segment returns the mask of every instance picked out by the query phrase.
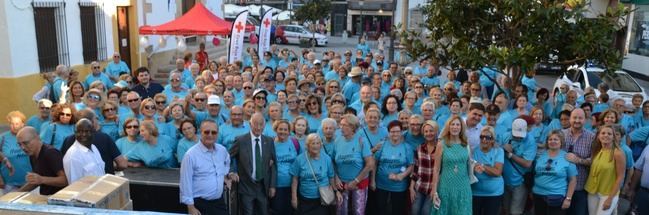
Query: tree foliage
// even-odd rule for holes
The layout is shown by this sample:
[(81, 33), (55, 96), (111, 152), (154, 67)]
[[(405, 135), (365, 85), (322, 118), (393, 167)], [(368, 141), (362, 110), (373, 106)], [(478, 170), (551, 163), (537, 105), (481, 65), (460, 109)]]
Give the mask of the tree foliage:
[(589, 17), (584, 1), (573, 0), (435, 0), (422, 7), (423, 14), (427, 15), (424, 25), (424, 33), (409, 31), (401, 32), (402, 43), (412, 59), (430, 58), (440, 65), (447, 65), (454, 68), (478, 69), (486, 65), (493, 66), (516, 78), (520, 77), (520, 73), (538, 63), (555, 63), (567, 66), (587, 60), (597, 61), (609, 70), (619, 68), (622, 57), (621, 53), (614, 47), (615, 32), (619, 29), (622, 18), (630, 11), (621, 5), (609, 8), (605, 14)]
[(299, 21), (304, 22), (308, 21), (314, 23), (320, 19), (328, 17), (330, 13), (331, 9), (331, 4), (330, 0), (311, 0), (309, 1), (305, 1), (305, 4), (296, 9), (294, 13), (294, 18)]

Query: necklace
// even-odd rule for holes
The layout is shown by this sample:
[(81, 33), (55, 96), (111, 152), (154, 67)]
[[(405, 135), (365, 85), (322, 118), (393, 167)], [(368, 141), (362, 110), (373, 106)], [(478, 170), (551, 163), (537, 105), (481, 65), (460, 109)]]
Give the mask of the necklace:
[(457, 173), (458, 173), (458, 167), (456, 164), (454, 167), (454, 172)]

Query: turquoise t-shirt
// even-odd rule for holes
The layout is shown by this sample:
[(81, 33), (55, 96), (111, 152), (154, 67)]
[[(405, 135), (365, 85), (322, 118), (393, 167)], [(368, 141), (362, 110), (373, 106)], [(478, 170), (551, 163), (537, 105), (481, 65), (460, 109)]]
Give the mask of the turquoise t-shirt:
[(49, 117), (45, 119), (40, 118), (39, 115), (35, 115), (31, 117), (29, 118), (31, 119), (27, 120), (26, 125), (29, 126), (33, 127), (36, 131), (36, 132), (40, 133), (40, 129), (43, 124), (50, 121), (50, 117)]
[(198, 140), (199, 139), (201, 138), (197, 136), (197, 141), (195, 142), (183, 137), (183, 138), (179, 140), (176, 151), (176, 157), (178, 161), (180, 164), (186, 152), (199, 141)]
[(223, 124), (219, 126), (219, 132), (217, 142), (218, 143), (224, 146), (229, 150), (232, 146), (236, 137), (247, 133), (251, 130), (247, 122), (243, 122), (239, 127), (233, 127), (231, 123)]
[(394, 181), (389, 179), (389, 174), (393, 173), (398, 174), (405, 171), (409, 166), (414, 164), (414, 150), (411, 149), (409, 145), (402, 143), (395, 145), (390, 142), (386, 142), (377, 153), (374, 154), (377, 161), (376, 184), (377, 188), (393, 192), (402, 192), (406, 190), (409, 181), (406, 177), (401, 181)]
[(281, 142), (275, 142), (275, 147), (277, 166), (277, 182), (276, 187), (290, 187), (291, 183), (291, 179), (290, 170), (298, 154), (295, 147), (293, 143), (290, 139), (285, 140), (287, 141)]
[(341, 181), (345, 182), (349, 182), (355, 179), (364, 167), (365, 163), (364, 158), (371, 156), (371, 145), (361, 136), (358, 133), (348, 140), (343, 135), (336, 138), (333, 152), (334, 161), (336, 165), (336, 172)]
[(153, 146), (147, 143), (143, 140), (133, 149), (132, 154), (133, 158), (142, 162), (148, 167), (157, 168), (173, 168), (178, 166), (177, 161), (174, 156), (175, 145), (169, 137), (163, 136), (158, 136), (158, 143)]
[(53, 145), (56, 149), (61, 150), (61, 148), (65, 139), (66, 138), (71, 135), (74, 135), (74, 125), (69, 124), (65, 125), (58, 123), (51, 123), (40, 132), (40, 137), (43, 143)]
[[(527, 172), (529, 168), (525, 168), (513, 162), (509, 159), (505, 159), (504, 164), (503, 173), (505, 184), (511, 186), (517, 186), (523, 184), (523, 174)], [(532, 137), (528, 135), (527, 137), (522, 140), (513, 140), (511, 141), (513, 152), (516, 155), (526, 160), (531, 161), (535, 158), (536, 154), (537, 146)], [(512, 138), (510, 133), (505, 139), (504, 144), (509, 144), (509, 140)]]
[(541, 153), (537, 159), (534, 167), (535, 171), (534, 185), (532, 190), (534, 194), (543, 195), (565, 195), (567, 190), (570, 177), (577, 176), (578, 172), (577, 171), (576, 165), (570, 162), (565, 159), (566, 151), (560, 151), (555, 157), (549, 158), (548, 152)]
[(410, 147), (410, 148), (414, 150), (415, 149), (425, 141), (425, 140), (422, 134), (421, 133), (418, 135), (412, 135), (410, 131), (406, 131), (404, 134), (404, 143), (408, 144)]
[[(329, 180), (334, 178), (334, 171), (331, 159), (326, 153), (321, 153), (319, 159), (311, 159), (309, 158), (313, 171), (312, 171), (307, 162), (307, 158), (306, 153), (298, 155), (290, 170), (290, 175), (299, 178), (299, 191), (300, 195), (306, 198), (314, 199), (319, 198), (319, 194), (318, 187), (330, 186)], [(314, 178), (314, 174), (318, 181), (317, 185)]]
[(21, 149), (17, 142), (16, 136), (12, 134), (8, 131), (0, 135), (0, 141), (2, 145), (0, 149), (6, 158), (10, 161), (13, 166), (14, 170), (14, 174), (10, 176), (8, 170), (5, 165), (0, 165), (0, 172), (5, 184), (15, 186), (23, 186), (26, 182), (25, 178), (27, 173), (32, 171), (30, 160), (29, 156)]
[(129, 141), (127, 137), (122, 137), (115, 142), (117, 147), (121, 153), (123, 155), (130, 161), (135, 161), (134, 157), (132, 156), (133, 150), (137, 145), (141, 143), (139, 139), (137, 139), (134, 143), (133, 141)]
[[(472, 192), (474, 196), (499, 196), (503, 194), (504, 190), (504, 180), (502, 176), (493, 176), (489, 175), (485, 172), (481, 173), (475, 173), (475, 174), (479, 181), (471, 185), (472, 187)], [(479, 149), (473, 150), (473, 159), (484, 166), (494, 167), (496, 163), (504, 164), (504, 152), (502, 148), (498, 147), (492, 148), (486, 153)]]
[(373, 147), (381, 143), (382, 143), (388, 139), (388, 132), (386, 128), (381, 126), (377, 128), (377, 132), (375, 133), (371, 132), (367, 127), (360, 128), (357, 132), (357, 135), (360, 135), (371, 145), (369, 146)]
[(119, 127), (118, 122), (116, 122), (112, 121), (114, 122), (102, 122), (100, 123), (101, 127), (100, 131), (108, 135), (114, 141), (115, 141), (120, 138), (119, 131), (120, 130)]

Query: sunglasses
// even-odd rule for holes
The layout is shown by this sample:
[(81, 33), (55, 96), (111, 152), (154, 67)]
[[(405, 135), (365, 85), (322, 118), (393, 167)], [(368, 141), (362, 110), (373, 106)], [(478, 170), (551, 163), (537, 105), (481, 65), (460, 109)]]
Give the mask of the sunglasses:
[(218, 104), (210, 104), (207, 106), (214, 107), (221, 106)]
[(180, 79), (171, 79), (172, 82), (180, 82)]
[(331, 85), (333, 86), (328, 86), (331, 88), (339, 88), (339, 86)]
[(96, 69), (100, 69), (100, 67), (98, 66), (96, 66), (92, 68)]
[(318, 103), (316, 102), (310, 102), (309, 105), (318, 105)]
[(131, 126), (126, 126), (127, 129), (138, 129), (139, 127), (139, 125), (129, 125)]
[(489, 135), (481, 135), (479, 136), (481, 140), (485, 140), (489, 141), (493, 140), (493, 137)]
[(139, 101), (139, 97), (138, 99), (132, 99), (126, 101), (133, 103), (131, 102), (135, 102)]
[(254, 99), (259, 100), (264, 100), (267, 98), (265, 97), (254, 97)]
[(105, 109), (102, 111), (109, 112), (115, 111), (115, 108), (106, 108), (108, 109)]
[(155, 108), (156, 107), (152, 105), (151, 105), (144, 106), (144, 109), (149, 110), (154, 110)]
[(475, 88), (470, 89), (473, 91), (480, 91), (482, 89)]
[(201, 132), (203, 133), (201, 134), (206, 135), (216, 135), (219, 133), (215, 130), (206, 130)]
[(99, 95), (93, 94), (91, 94), (87, 96), (89, 97), (87, 98), (98, 101), (102, 99), (101, 98)]
[(40, 110), (50, 110), (50, 108), (46, 107), (39, 107)]
[(546, 171), (550, 171), (552, 168), (553, 159), (548, 159), (546, 163), (545, 169)]
[(340, 100), (332, 100), (332, 103), (337, 104), (335, 103), (344, 104), (344, 101)]
[(60, 117), (61, 116), (71, 117), (73, 115), (70, 113), (60, 113)]
[(207, 99), (199, 98), (195, 98), (195, 101), (198, 102), (203, 102)]
[(165, 104), (167, 102), (165, 101), (155, 101), (156, 104), (161, 105)]
[(247, 90), (249, 89), (252, 89), (252, 87), (249, 87), (247, 86), (242, 88)]

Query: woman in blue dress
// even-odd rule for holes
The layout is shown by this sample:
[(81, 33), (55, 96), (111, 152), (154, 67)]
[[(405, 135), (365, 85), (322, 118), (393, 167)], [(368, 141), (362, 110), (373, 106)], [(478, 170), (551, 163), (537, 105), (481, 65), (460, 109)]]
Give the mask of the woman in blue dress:
[(141, 140), (139, 134), (139, 130), (140, 122), (135, 118), (129, 118), (124, 122), (123, 132), (126, 136), (119, 138), (116, 142), (117, 147), (123, 156), (124, 155), (129, 162), (129, 167), (133, 167), (140, 166), (136, 162), (134, 155), (134, 150), (138, 144), (139, 145)]
[(433, 176), (433, 208), (430, 215), (441, 214), (472, 214), (472, 207), (468, 207), (472, 204), (472, 194), (468, 168), (469, 168), (470, 155), (465, 128), (466, 126), (459, 116), (452, 116), (445, 124), (444, 129), (441, 133), (440, 138), (435, 157), (434, 171)]
[(298, 155), (299, 145), (295, 144), (294, 143), (289, 136), (290, 134), (290, 123), (283, 119), (281, 119), (274, 122), (272, 127), (277, 135), (274, 140), (274, 142), (277, 164), (277, 176), (275, 197), (272, 198), (270, 202), (270, 206), (273, 211), (278, 214), (292, 214), (294, 210), (290, 207), (291, 195), (291, 180), (290, 169)]
[(371, 183), (371, 189), (376, 191), (376, 211), (380, 214), (403, 214), (407, 207), (408, 189), (409, 178), (414, 166), (414, 149), (404, 142), (402, 133), (403, 129), (399, 121), (393, 121), (388, 124), (389, 138), (374, 155), (376, 160), (376, 168), (373, 179)]
[(334, 183), (334, 168), (331, 158), (325, 153), (321, 153), (322, 145), (321, 140), (317, 134), (310, 134), (306, 139), (307, 148), (299, 155), (293, 163), (289, 172), (292, 177), (291, 184), (291, 204), (293, 208), (297, 210), (297, 214), (306, 214), (323, 215), (330, 214), (330, 206), (323, 206), (321, 203), (318, 189), (321, 187), (331, 186), (334, 191), (338, 201), (342, 201), (342, 195), (333, 187)]
[(2, 177), (0, 182), (4, 182), (3, 192), (6, 193), (14, 191), (22, 187), (26, 182), (26, 177), (27, 173), (32, 171), (29, 157), (22, 149), (16, 137), (16, 135), (25, 125), (26, 116), (22, 113), (18, 111), (13, 111), (8, 113), (6, 118), (9, 125), (9, 131), (5, 132), (0, 135), (0, 149), (4, 157), (0, 164), (2, 167), (0, 172)]
[(60, 150), (63, 144), (64, 139), (69, 136), (74, 134), (74, 124), (73, 126), (75, 109), (71, 105), (67, 104), (55, 104), (52, 108), (52, 122), (46, 125), (42, 128), (40, 133), (40, 137), (44, 144), (49, 144)]
[(185, 154), (190, 148), (198, 142), (200, 138), (198, 137), (196, 125), (195, 125), (193, 120), (185, 119), (181, 121), (179, 129), (182, 134), (182, 138), (179, 140), (176, 151), (176, 156), (179, 164), (182, 161)]
[(106, 101), (103, 106), (102, 109), (103, 121), (100, 122), (101, 127), (100, 131), (110, 136), (113, 141), (115, 141), (120, 138), (119, 131), (119, 119), (117, 114), (118, 106), (115, 102), (111, 101)]
[(382, 125), (386, 125), (390, 122), (398, 119), (398, 112), (402, 110), (401, 103), (399, 102), (397, 97), (393, 95), (388, 95), (383, 99), (381, 111), (383, 115), (382, 120), (381, 118)]
[(179, 166), (174, 156), (175, 150), (175, 145), (169, 137), (159, 134), (157, 129), (154, 123), (150, 121), (142, 121), (139, 130), (142, 137), (141, 143), (136, 146), (133, 150), (133, 155), (134, 159), (140, 161), (144, 166), (152, 168), (173, 168)]

